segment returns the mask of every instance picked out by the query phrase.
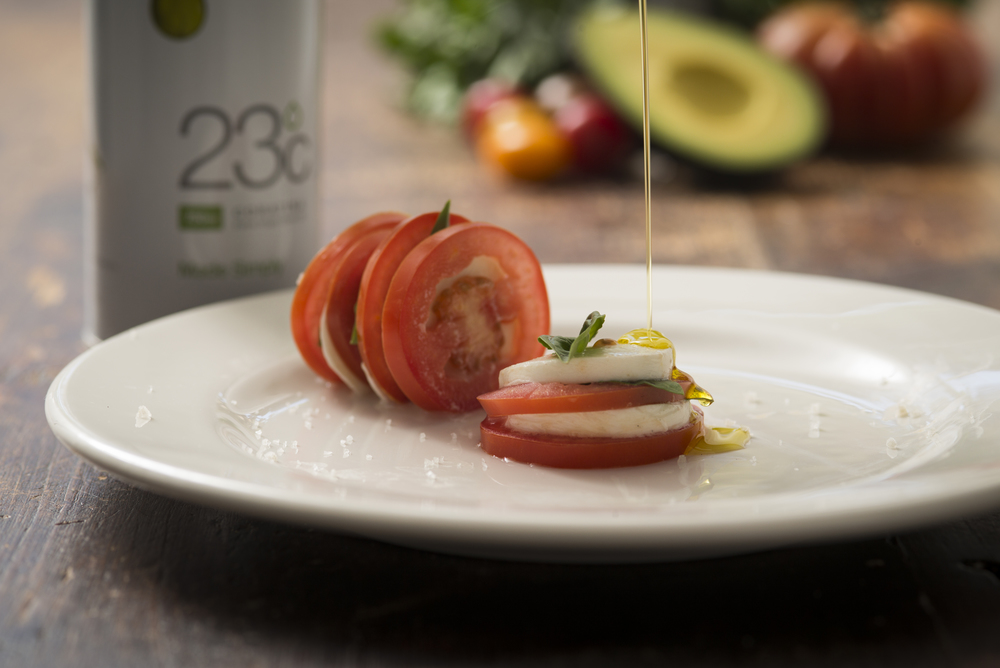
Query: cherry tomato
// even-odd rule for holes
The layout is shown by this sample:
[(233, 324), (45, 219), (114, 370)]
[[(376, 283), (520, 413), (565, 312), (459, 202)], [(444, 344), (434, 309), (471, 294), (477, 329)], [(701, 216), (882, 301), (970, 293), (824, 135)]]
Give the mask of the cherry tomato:
[(549, 329), (549, 304), (540, 265), (529, 247), (511, 232), (485, 223), (468, 223), (445, 229), (425, 239), (406, 256), (393, 277), (383, 307), (382, 335), (386, 361), (393, 377), (408, 398), (423, 409), (465, 412), (479, 407), (477, 397), (498, 387), (498, 372), (506, 366), (539, 356), (543, 350), (536, 338)]
[(328, 300), (331, 276), (344, 251), (357, 239), (371, 229), (388, 223), (393, 225), (406, 218), (406, 214), (395, 212), (381, 212), (368, 217), (347, 228), (331, 241), (312, 259), (299, 280), (293, 298), (291, 312), (291, 327), (294, 340), (304, 360), (313, 371), (330, 382), (338, 383), (342, 382), (329, 366), (324, 358), (320, 342), (320, 321)]
[(565, 170), (571, 160), (572, 154), (570, 144), (559, 131), (554, 122), (536, 103), (526, 98), (510, 98), (496, 103), (489, 109), (483, 118), (476, 142), (476, 151), (481, 160), (488, 164), (499, 167), (505, 173), (516, 178), (528, 180), (548, 180)]
[(557, 127), (568, 140), (572, 150), (574, 166), (582, 172), (591, 173), (599, 173), (606, 172), (620, 165), (627, 154), (631, 144), (631, 133), (607, 103), (594, 94), (581, 94), (563, 104), (555, 114), (554, 119)]
[(363, 392), (368, 386), (361, 364), (362, 358), (357, 346), (351, 343), (356, 321), (355, 311), (363, 274), (369, 259), (379, 245), (399, 223), (394, 218), (377, 225), (373, 225), (357, 238), (343, 251), (330, 276), (330, 287), (325, 311), (321, 320), (321, 334), (327, 334), (321, 340), (324, 357), (345, 384), (354, 392)]
[(627, 385), (619, 383), (594, 383), (585, 385), (556, 383), (523, 383), (502, 388), (477, 397), (489, 417), (545, 413), (566, 413), (611, 410), (639, 406), (686, 401), (683, 395), (646, 385)]
[(466, 137), (471, 140), (475, 138), (484, 117), (488, 110), (497, 102), (519, 96), (520, 94), (516, 86), (505, 80), (492, 78), (487, 78), (476, 82), (469, 87), (464, 96), (461, 114), (461, 124)]
[(488, 454), (521, 462), (559, 468), (588, 469), (595, 468), (614, 468), (649, 464), (673, 458), (683, 454), (690, 443), (701, 431), (703, 418), (700, 410), (694, 408), (690, 424), (667, 432), (641, 437), (617, 438), (568, 438), (544, 434), (531, 434), (512, 431), (506, 427), (506, 417), (487, 417), (481, 424), (481, 447)]
[(970, 32), (952, 11), (936, 2), (904, 1), (890, 5), (882, 22), (870, 25), (859, 18), (848, 6), (835, 3), (798, 3), (779, 11), (760, 26), (758, 37), (765, 49), (800, 66), (813, 75), (826, 94), (831, 114), (831, 143), (853, 147), (899, 145), (916, 142), (952, 126), (982, 95), (986, 79), (984, 58)]
[[(398, 402), (406, 402), (407, 398), (393, 378), (385, 359), (382, 337), (382, 314), (386, 296), (393, 277), (406, 255), (430, 234), (439, 215), (438, 211), (415, 216), (399, 223), (374, 251), (368, 261), (361, 279), (357, 302), (356, 318), (358, 338), (358, 348), (370, 382), (380, 396)], [(449, 225), (455, 225), (470, 222), (465, 217), (455, 214), (450, 214)]]

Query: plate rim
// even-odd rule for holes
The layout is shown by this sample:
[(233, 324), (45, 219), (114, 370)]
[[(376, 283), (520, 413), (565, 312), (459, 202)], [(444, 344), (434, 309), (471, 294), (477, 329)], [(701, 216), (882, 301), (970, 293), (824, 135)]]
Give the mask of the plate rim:
[[(830, 540), (915, 528), (984, 511), (1000, 502), (1000, 472), (994, 478), (971, 481), (959, 495), (939, 485), (923, 490), (919, 499), (903, 498), (890, 502), (880, 498), (877, 514), (862, 504), (845, 511), (843, 505), (803, 527), (803, 519), (817, 519), (815, 508), (807, 512), (799, 505), (776, 518), (771, 507), (766, 522), (728, 521), (717, 517), (706, 523), (661, 521), (644, 513), (584, 517), (563, 511), (540, 510), (526, 523), (522, 512), (514, 522), (491, 515), (484, 518), (477, 507), (456, 508), (443, 504), (431, 509), (327, 495), (323, 504), (293, 491), (182, 469), (107, 442), (74, 417), (63, 396), (74, 371), (108, 343), (130, 334), (125, 332), (81, 353), (57, 374), (45, 396), (45, 416), (56, 437), (77, 455), (131, 484), (174, 498), (277, 520), (357, 533), (402, 544), (420, 544), (424, 538), (445, 542), (457, 532), (469, 532), (478, 541), (492, 538), (500, 547), (530, 553), (556, 550), (561, 560), (586, 561), (580, 550), (609, 548), (624, 558), (627, 552), (651, 552), (659, 559), (700, 546), (709, 552), (732, 553), (807, 541)], [(961, 300), (905, 288), (843, 278), (750, 269), (670, 266), (656, 265), (653, 270), (688, 273), (755, 274), (793, 281), (815, 281), (946, 304), (1000, 318), (1000, 311)], [(225, 301), (167, 316), (135, 328), (160, 327), (167, 321), (207, 309), (223, 309), (236, 302), (273, 298), (291, 290), (283, 290)], [(545, 264), (546, 271), (606, 270), (612, 272), (645, 266), (628, 264)], [(365, 529), (411, 532), (415, 518), (422, 529), (407, 540), (394, 540)], [(802, 492), (783, 492), (749, 505), (776, 506), (782, 498), (802, 498)], [(748, 504), (747, 500), (713, 499), (708, 510)], [(458, 541), (450, 551), (473, 553), (477, 548)], [(556, 518), (560, 529), (554, 537), (550, 535)], [(851, 489), (861, 489), (870, 484), (862, 481)], [(593, 532), (599, 532), (604, 538), (595, 542)]]

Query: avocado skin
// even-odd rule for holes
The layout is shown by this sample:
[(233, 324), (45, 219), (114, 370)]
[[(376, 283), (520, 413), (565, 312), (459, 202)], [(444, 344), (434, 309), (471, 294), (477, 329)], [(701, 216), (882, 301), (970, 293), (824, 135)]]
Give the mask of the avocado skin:
[[(708, 182), (732, 185), (749, 176), (755, 184), (766, 184), (789, 165), (811, 154), (824, 143), (827, 132), (827, 110), (818, 89), (805, 75), (765, 53), (747, 36), (732, 27), (672, 11), (650, 8), (648, 16), (650, 75), (650, 125), (651, 143), (669, 154), (679, 162), (700, 169)], [(657, 92), (654, 70), (658, 62), (676, 64), (674, 43), (679, 34), (684, 42), (685, 60), (697, 64), (701, 53), (709, 68), (725, 70), (729, 56), (737, 69), (750, 70), (771, 82), (763, 87), (781, 91), (771, 104), (791, 117), (770, 124), (767, 133), (751, 133), (731, 143), (741, 148), (729, 151), (706, 123), (685, 126), (676, 97)], [(597, 4), (579, 14), (570, 30), (570, 43), (577, 65), (609, 103), (641, 134), (642, 122), (642, 103), (639, 16), (638, 12)], [(610, 26), (605, 36), (600, 35), (603, 23)], [(594, 35), (609, 41), (602, 45)], [(739, 82), (752, 88), (754, 82)]]

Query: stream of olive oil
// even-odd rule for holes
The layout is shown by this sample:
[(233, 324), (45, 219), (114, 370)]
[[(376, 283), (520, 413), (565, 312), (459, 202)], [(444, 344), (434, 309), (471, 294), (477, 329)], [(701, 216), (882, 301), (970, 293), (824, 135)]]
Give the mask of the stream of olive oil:
[(647, 329), (651, 331), (653, 326), (652, 301), (652, 254), (651, 250), (652, 242), (651, 207), (651, 158), (649, 116), (649, 77), (647, 33), (647, 5), (646, 0), (639, 0), (640, 14), (642, 82), (643, 124), (643, 156), (645, 220), (646, 248), (647, 308)]
[[(634, 330), (620, 339), (618, 343), (637, 343), (654, 348), (672, 348), (672, 343), (653, 328), (652, 289), (652, 226), (651, 203), (651, 144), (650, 140), (649, 83), (647, 16), (647, 0), (639, 0), (642, 79), (643, 156), (646, 249), (647, 325), (646, 331)], [(749, 431), (744, 428), (727, 428), (713, 427), (704, 429), (701, 435), (697, 436), (688, 447), (685, 454), (711, 454), (743, 448), (750, 437)], [(672, 374), (674, 380), (687, 380), (690, 384), (685, 394), (686, 399), (696, 399), (703, 405), (709, 405), (713, 400), (711, 395), (695, 383), (690, 376), (675, 368)]]

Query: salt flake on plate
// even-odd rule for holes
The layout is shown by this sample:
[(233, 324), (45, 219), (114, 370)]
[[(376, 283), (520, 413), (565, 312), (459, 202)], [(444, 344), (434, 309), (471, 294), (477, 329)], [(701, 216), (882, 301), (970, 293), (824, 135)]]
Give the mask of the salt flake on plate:
[(135, 417), (135, 427), (140, 428), (146, 425), (152, 419), (152, 415), (148, 408), (144, 405), (140, 405)]

